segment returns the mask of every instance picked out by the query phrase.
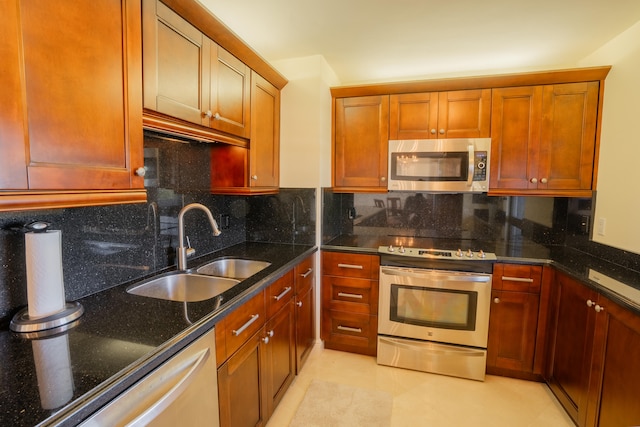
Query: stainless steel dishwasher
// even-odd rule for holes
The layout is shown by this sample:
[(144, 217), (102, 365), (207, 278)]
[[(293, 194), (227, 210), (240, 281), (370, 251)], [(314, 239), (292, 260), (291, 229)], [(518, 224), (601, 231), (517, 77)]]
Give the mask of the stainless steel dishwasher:
[(214, 329), (212, 329), (160, 366), (82, 423), (81, 426), (89, 427), (118, 426), (168, 426), (173, 427), (177, 425), (190, 426), (204, 425), (218, 427), (219, 419), (215, 339)]

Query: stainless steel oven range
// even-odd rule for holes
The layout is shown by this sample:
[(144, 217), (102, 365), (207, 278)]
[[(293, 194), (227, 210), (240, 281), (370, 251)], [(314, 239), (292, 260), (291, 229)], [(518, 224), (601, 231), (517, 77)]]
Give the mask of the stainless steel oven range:
[(493, 261), (497, 260), (495, 254), (482, 252), (425, 249), (381, 246), (378, 334), (377, 363), (381, 364), (484, 381), (486, 366), (486, 349), (487, 345)]

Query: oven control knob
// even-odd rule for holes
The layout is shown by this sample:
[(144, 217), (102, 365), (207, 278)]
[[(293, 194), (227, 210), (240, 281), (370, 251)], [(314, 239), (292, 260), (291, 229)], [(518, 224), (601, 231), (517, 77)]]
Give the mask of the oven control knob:
[(393, 246), (391, 245), (389, 245), (388, 250), (388, 252), (394, 252), (395, 250)]
[(456, 253), (457, 258), (458, 257), (462, 257), (463, 255), (462, 250), (460, 249), (458, 249)]
[(404, 246), (401, 245), (399, 249), (399, 252), (403, 254), (405, 253), (405, 249)]
[(484, 250), (479, 250), (478, 255), (479, 258), (483, 258), (483, 260), (486, 256), (486, 254), (482, 251)]
[(468, 258), (472, 258), (473, 257), (473, 253), (472, 253), (471, 249), (469, 249), (466, 254), (466, 255)]

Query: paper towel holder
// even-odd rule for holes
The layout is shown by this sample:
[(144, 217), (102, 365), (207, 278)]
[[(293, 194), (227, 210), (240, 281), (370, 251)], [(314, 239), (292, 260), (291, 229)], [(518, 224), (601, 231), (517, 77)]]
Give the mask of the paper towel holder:
[[(78, 323), (78, 319), (84, 312), (83, 306), (78, 302), (65, 302), (64, 307), (55, 313), (45, 316), (33, 317), (29, 316), (29, 308), (28, 306), (20, 310), (12, 319), (10, 323), (10, 329), (15, 332), (22, 333), (28, 338), (35, 338), (63, 332), (73, 327)], [(22, 231), (37, 233), (46, 233), (50, 223), (43, 221), (36, 221), (23, 226)]]
[(84, 307), (78, 302), (67, 302), (65, 308), (59, 312), (49, 316), (32, 319), (28, 313), (28, 307), (22, 308), (13, 318), (10, 323), (10, 329), (15, 332), (22, 333), (27, 333), (31, 334), (37, 332), (44, 333), (35, 335), (33, 337), (46, 335), (45, 332), (57, 333), (65, 331), (76, 325), (75, 321), (84, 313)]

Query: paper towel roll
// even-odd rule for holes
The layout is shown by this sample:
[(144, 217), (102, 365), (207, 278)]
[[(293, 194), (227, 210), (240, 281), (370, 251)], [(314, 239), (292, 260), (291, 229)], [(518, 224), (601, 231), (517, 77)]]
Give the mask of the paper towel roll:
[(32, 347), (36, 371), (37, 380), (41, 403), (43, 409), (55, 409), (60, 407), (70, 401), (73, 396), (73, 388), (74, 388), (70, 357), (70, 354), (67, 335), (63, 335), (52, 338), (32, 341)]
[(27, 282), (28, 314), (31, 319), (41, 318), (58, 313), (65, 308), (65, 299), (62, 264), (62, 252), (61, 231), (57, 230), (42, 232), (31, 232), (25, 234), (25, 249)]

